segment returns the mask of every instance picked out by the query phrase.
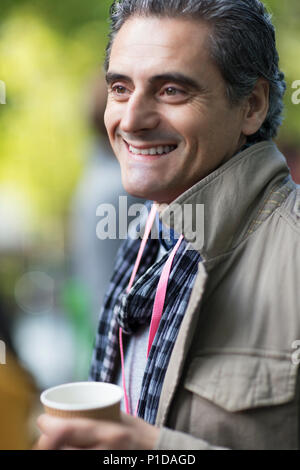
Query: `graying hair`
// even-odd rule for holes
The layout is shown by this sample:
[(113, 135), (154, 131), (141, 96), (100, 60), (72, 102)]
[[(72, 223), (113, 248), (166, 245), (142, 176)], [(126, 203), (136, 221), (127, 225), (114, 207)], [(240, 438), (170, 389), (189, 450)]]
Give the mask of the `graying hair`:
[(265, 120), (260, 129), (253, 135), (248, 137), (248, 141), (258, 141), (271, 139), (276, 137), (278, 129), (282, 122), (283, 98), (286, 88), (283, 72), (279, 68), (279, 56), (276, 48), (275, 29), (271, 21), (271, 16), (261, 1), (257, 0), (114, 0), (110, 10), (111, 27), (108, 45), (106, 51), (105, 68), (108, 69), (111, 50), (114, 38), (126, 20), (133, 16), (182, 17), (202, 20), (212, 26), (212, 33), (210, 39), (210, 52), (226, 83), (228, 99), (232, 105), (237, 104), (250, 95), (259, 77), (263, 77), (268, 80), (270, 86), (269, 99), (269, 109)]

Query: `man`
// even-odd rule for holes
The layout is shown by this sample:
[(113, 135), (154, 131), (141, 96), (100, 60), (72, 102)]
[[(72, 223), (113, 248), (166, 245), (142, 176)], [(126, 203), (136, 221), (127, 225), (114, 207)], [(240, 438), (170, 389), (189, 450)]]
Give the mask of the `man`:
[[(284, 77), (278, 67), (274, 28), (261, 2), (257, 0), (126, 0), (113, 3), (111, 40), (107, 50), (107, 78), (109, 95), (105, 118), (110, 141), (121, 166), (124, 187), (130, 193), (156, 202), (162, 226), (170, 224), (170, 212), (175, 213), (171, 228), (185, 236), (175, 256), (170, 274), (162, 318), (140, 381), (138, 419), (124, 414), (124, 424), (92, 423), (88, 420), (64, 421), (41, 417), (39, 424), (42, 431), (41, 448), (217, 449), (260, 449), (299, 448), (298, 365), (292, 359), (292, 343), (300, 337), (298, 249), (300, 208), (299, 192), (291, 180), (285, 160), (272, 141), (281, 122), (282, 100), (285, 89)], [(129, 349), (136, 342), (139, 350), (146, 349), (144, 332), (150, 327), (148, 296), (153, 304), (158, 279), (174, 246), (165, 247), (166, 252), (159, 256), (157, 241), (149, 240), (138, 275), (129, 293), (125, 292), (140, 244), (127, 240), (121, 252), (101, 316), (91, 372), (91, 379), (120, 381), (120, 373), (117, 338), (117, 324), (130, 334)], [(201, 247), (190, 241), (193, 221), (185, 218), (181, 227), (177, 208), (187, 205), (205, 204), (204, 241)], [(131, 389), (135, 395), (138, 383), (135, 372), (141, 365), (141, 354), (131, 354), (129, 381), (136, 383)]]

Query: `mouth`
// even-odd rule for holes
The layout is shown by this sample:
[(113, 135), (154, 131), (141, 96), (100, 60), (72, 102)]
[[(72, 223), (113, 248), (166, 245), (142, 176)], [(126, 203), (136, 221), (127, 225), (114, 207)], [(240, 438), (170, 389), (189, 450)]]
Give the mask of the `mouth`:
[(167, 144), (151, 145), (151, 144), (138, 147), (128, 143), (124, 140), (128, 150), (132, 157), (140, 157), (150, 159), (156, 159), (168, 155), (178, 148), (178, 144)]

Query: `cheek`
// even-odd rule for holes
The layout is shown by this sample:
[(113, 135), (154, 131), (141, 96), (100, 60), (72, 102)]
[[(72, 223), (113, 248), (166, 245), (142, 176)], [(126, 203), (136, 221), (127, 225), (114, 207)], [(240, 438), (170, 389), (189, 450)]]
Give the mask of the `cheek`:
[(119, 123), (120, 119), (119, 117), (120, 115), (113, 105), (113, 104), (108, 102), (105, 110), (104, 117), (104, 121), (108, 134), (111, 140), (114, 136), (114, 133)]
[(209, 123), (209, 115), (200, 110), (195, 106), (190, 105), (185, 108), (178, 108), (177, 112), (170, 115), (170, 121), (175, 129), (182, 137), (185, 140), (186, 144), (191, 145), (200, 138), (206, 137), (206, 136), (210, 126)]
[(184, 144), (187, 151), (193, 159), (194, 154), (198, 152), (200, 148), (204, 149), (209, 141), (209, 137), (210, 131), (209, 126), (201, 121), (194, 119), (189, 118), (185, 120), (184, 125), (181, 126), (181, 133), (184, 140)]
[(104, 123), (109, 137), (111, 137), (111, 114), (109, 109), (107, 105), (104, 115)]

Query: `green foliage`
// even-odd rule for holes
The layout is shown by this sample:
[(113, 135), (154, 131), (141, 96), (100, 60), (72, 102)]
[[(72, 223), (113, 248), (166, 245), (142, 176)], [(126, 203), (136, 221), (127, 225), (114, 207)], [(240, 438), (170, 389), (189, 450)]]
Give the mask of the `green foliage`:
[(298, 0), (281, 1), (277, 0), (266, 0), (265, 3), (272, 14), (273, 23), (275, 24), (277, 37), (277, 47), (279, 52), (281, 68), (285, 74), (287, 85), (287, 89), (284, 101), (285, 105), (285, 120), (280, 132), (280, 140), (286, 144), (300, 145), (300, 105), (293, 104), (292, 99), (292, 95), (295, 91), (292, 87), (293, 82), (300, 79), (300, 4)]
[(50, 26), (59, 30), (63, 34), (70, 34), (75, 30), (79, 28), (84, 24), (96, 21), (107, 20), (109, 8), (111, 1), (109, 0), (89, 0), (86, 2), (79, 0), (1, 0), (0, 13), (2, 18), (6, 17), (13, 12), (17, 11), (21, 8), (30, 8), (39, 16), (43, 18)]
[(70, 34), (63, 34), (49, 25), (42, 16), (38, 15), (34, 10), (23, 7), (12, 11), (1, 24), (0, 35), (0, 56), (1, 60), (0, 79), (6, 83), (6, 105), (0, 106), (0, 182), (15, 187), (30, 199), (33, 211), (38, 215), (60, 214), (64, 213), (69, 203), (69, 199), (79, 175), (85, 152), (85, 143), (88, 137), (87, 120), (85, 114), (84, 99), (88, 94), (88, 84), (92, 74), (99, 72), (102, 64), (107, 24), (101, 17), (96, 17), (88, 23), (82, 23)]

